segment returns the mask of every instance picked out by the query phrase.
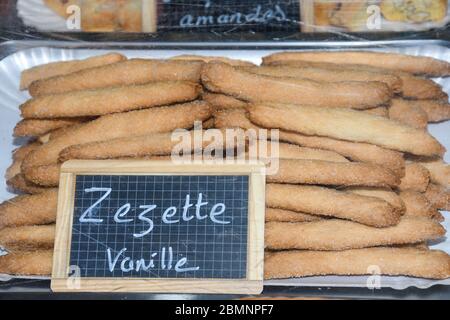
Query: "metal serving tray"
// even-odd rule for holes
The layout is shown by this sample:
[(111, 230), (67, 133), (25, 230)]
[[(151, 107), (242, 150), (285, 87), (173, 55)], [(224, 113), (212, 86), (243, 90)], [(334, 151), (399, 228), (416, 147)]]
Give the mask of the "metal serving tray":
[[(169, 43), (101, 43), (46, 41), (11, 41), (0, 44), (0, 92), (0, 148), (2, 152), (0, 158), (0, 173), (3, 177), (6, 168), (11, 164), (11, 151), (24, 141), (19, 139), (13, 139), (12, 134), (13, 129), (19, 118), (18, 106), (30, 97), (28, 93), (19, 91), (19, 79), (21, 71), (36, 65), (56, 61), (78, 59), (111, 51), (121, 52), (129, 57), (141, 57), (164, 58), (182, 54), (218, 55), (247, 60), (257, 63), (261, 62), (261, 57), (280, 50), (303, 50), (320, 49), (324, 50), (341, 49), (366, 49), (428, 56), (450, 61), (450, 42), (431, 40), (414, 40), (412, 41), (386, 41), (366, 42), (362, 41), (348, 42), (317, 42), (273, 43), (269, 42), (225, 43)], [(368, 276), (356, 277), (329, 276), (265, 281), (267, 286), (324, 287), (334, 287), (363, 288), (367, 287)], [(450, 285), (450, 280), (437, 281), (404, 277), (382, 277), (380, 283), (382, 287), (398, 289), (404, 289), (409, 287), (428, 288), (434, 285)], [(442, 143), (450, 150), (450, 122), (431, 124), (428, 129)], [(4, 179), (0, 179), (0, 201), (7, 200), (14, 195), (7, 190)], [(432, 247), (450, 252), (450, 240), (444, 239)], [(446, 92), (450, 94), (450, 79), (434, 79), (443, 86)], [(6, 275), (0, 275), (0, 281), (6, 281), (16, 278)], [(450, 231), (450, 219), (449, 215), (443, 225)], [(32, 280), (45, 279), (41, 277), (19, 277)], [(450, 154), (446, 153), (446, 161), (450, 163)]]

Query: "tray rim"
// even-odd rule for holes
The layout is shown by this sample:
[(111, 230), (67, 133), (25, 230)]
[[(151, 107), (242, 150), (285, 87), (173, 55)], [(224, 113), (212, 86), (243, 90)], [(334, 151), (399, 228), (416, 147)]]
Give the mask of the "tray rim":
[[(450, 40), (424, 39), (417, 39), (415, 40), (407, 40), (351, 41), (288, 41), (282, 42), (260, 41), (228, 42), (177, 42), (173, 41), (165, 42), (160, 41), (136, 42), (106, 42), (58, 40), (10, 40), (0, 43), (0, 59), (4, 58), (19, 51), (28, 49), (42, 47), (80, 49), (109, 49), (114, 48), (119, 49), (138, 50), (144, 48), (158, 50), (262, 50), (274, 50), (278, 49), (288, 50), (292, 49), (337, 48), (361, 48), (406, 47), (426, 45), (435, 45), (450, 48)], [(16, 49), (7, 55), (2, 55), (1, 51), (6, 50), (5, 48), (12, 47)]]
[[(287, 50), (292, 49), (343, 48), (355, 49), (372, 48), (382, 48), (388, 46), (391, 48), (410, 47), (424, 45), (432, 45), (450, 48), (450, 41), (442, 40), (430, 39), (426, 40), (377, 41), (352, 42), (342, 41), (318, 42), (314, 41), (287, 43), (259, 42), (227, 43), (208, 43), (176, 42), (138, 42), (134, 43), (126, 42), (80, 42), (66, 41), (44, 40), (11, 40), (0, 43), (0, 63), (6, 58), (19, 52), (26, 50), (40, 48), (71, 49), (77, 50), (97, 49), (141, 50), (145, 49), (150, 50), (226, 50), (234, 51), (247, 49), (248, 50), (273, 50), (282, 49)], [(398, 288), (387, 286), (382, 286), (382, 288), (389, 288), (394, 290), (403, 291), (412, 288), (423, 290), (427, 290), (436, 286), (445, 286), (450, 288), (450, 284), (433, 284), (428, 287), (419, 287), (415, 285), (411, 285), (403, 288)], [(355, 289), (364, 287), (351, 285), (347, 286), (337, 285), (333, 285), (334, 288), (344, 288)], [(299, 286), (294, 286), (300, 288), (320, 288), (320, 286), (313, 284), (306, 284)], [(13, 50), (3, 57), (2, 51), (11, 46)], [(264, 284), (265, 286), (283, 286), (291, 287), (291, 285), (271, 284)], [(39, 280), (48, 280), (44, 278)]]

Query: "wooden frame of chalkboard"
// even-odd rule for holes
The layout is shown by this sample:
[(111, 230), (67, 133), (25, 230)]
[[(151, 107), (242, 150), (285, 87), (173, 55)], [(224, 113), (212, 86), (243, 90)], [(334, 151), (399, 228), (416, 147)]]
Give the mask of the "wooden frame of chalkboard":
[[(55, 292), (143, 292), (176, 293), (259, 294), (263, 288), (264, 242), (265, 180), (265, 167), (262, 163), (242, 164), (231, 163), (225, 162), (220, 164), (209, 162), (182, 164), (175, 164), (169, 161), (115, 160), (95, 161), (74, 160), (66, 162), (61, 169), (59, 197), (51, 288)], [(77, 176), (131, 176), (232, 176), (248, 176), (248, 210), (246, 247), (246, 260), (245, 277), (237, 279), (219, 278), (193, 278), (113, 277), (85, 277), (78, 275), (73, 276), (70, 264), (72, 243), (72, 229), (74, 221)]]

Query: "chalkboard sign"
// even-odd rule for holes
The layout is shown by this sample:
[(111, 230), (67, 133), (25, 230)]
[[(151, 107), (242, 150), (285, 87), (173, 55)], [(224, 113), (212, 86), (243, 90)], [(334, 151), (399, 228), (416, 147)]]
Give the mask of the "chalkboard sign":
[(158, 2), (158, 29), (165, 31), (169, 30), (178, 31), (186, 30), (198, 32), (230, 32), (245, 31), (249, 32), (294, 31), (300, 31), (300, 4), (298, 0), (265, 0), (253, 1), (231, 0), (195, 0), (191, 1), (179, 0), (162, 0)]
[(264, 206), (264, 184), (263, 165), (203, 164), (176, 165), (169, 162), (143, 161), (70, 161), (62, 167), (52, 287), (53, 291), (111, 291), (256, 293), (262, 289)]

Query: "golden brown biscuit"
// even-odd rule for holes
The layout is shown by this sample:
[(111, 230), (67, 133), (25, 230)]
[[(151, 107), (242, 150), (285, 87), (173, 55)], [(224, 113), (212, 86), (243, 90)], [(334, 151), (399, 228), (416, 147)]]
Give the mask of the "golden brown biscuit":
[(0, 245), (8, 250), (18, 250), (41, 249), (49, 249), (53, 248), (55, 239), (55, 225), (30, 226), (11, 227), (0, 230)]
[(437, 184), (441, 185), (445, 187), (449, 187), (450, 185), (450, 165), (441, 160), (431, 160), (429, 161), (424, 161), (420, 162), (421, 165), (425, 167), (428, 171), (430, 175), (430, 181)]
[(339, 154), (332, 151), (318, 149), (305, 147), (301, 147), (297, 145), (288, 143), (278, 142), (267, 140), (259, 140), (248, 144), (247, 158), (255, 159), (253, 158), (262, 159), (266, 158), (293, 159), (314, 160), (318, 160), (342, 163), (347, 163), (351, 162)]
[(207, 56), (195, 55), (183, 54), (185, 55), (180, 55), (169, 58), (172, 60), (182, 60), (193, 61), (191, 60), (198, 61), (202, 61), (206, 63), (213, 62), (220, 62), (228, 64), (234, 66), (256, 66), (252, 62), (243, 60), (229, 58), (225, 57), (215, 56)]
[(278, 65), (280, 66), (263, 66), (243, 67), (243, 70), (257, 74), (275, 77), (287, 78), (310, 79), (315, 81), (334, 82), (345, 82), (349, 81), (364, 82), (380, 82), (384, 83), (395, 93), (401, 92), (402, 83), (400, 78), (394, 75), (378, 72), (373, 72), (362, 70), (360, 71), (352, 69), (340, 69), (322, 68), (310, 66), (297, 67), (292, 65), (288, 66)]
[(397, 224), (400, 220), (402, 212), (385, 201), (374, 197), (369, 197), (332, 189), (314, 186), (291, 185), (285, 184), (275, 184), (271, 183), (266, 186), (266, 207), (276, 208), (311, 214), (339, 218), (349, 220), (376, 227), (385, 227)]
[(404, 203), (400, 196), (398, 195), (389, 188), (385, 188), (363, 187), (350, 187), (343, 190), (365, 196), (376, 197), (386, 201), (401, 212), (405, 212), (406, 208)]
[(27, 155), (41, 146), (42, 144), (36, 141), (33, 141), (29, 143), (19, 147), (13, 151), (13, 160), (15, 160), (19, 161), (24, 159)]
[[(180, 137), (175, 136), (170, 132), (168, 133), (156, 133), (143, 136), (114, 139), (101, 142), (95, 142), (84, 144), (71, 146), (61, 151), (59, 159), (61, 163), (71, 159), (116, 159), (126, 157), (134, 157), (138, 158), (152, 156), (171, 155), (175, 148), (182, 141)], [(217, 150), (224, 150), (228, 144), (226, 138), (222, 141), (215, 141), (213, 138), (212, 141), (207, 138), (202, 139), (202, 144), (198, 146), (200, 149), (193, 149), (197, 147), (194, 142), (195, 136), (200, 136), (205, 137), (205, 135), (217, 133), (223, 134), (219, 129), (211, 129), (206, 131), (198, 130), (190, 131), (183, 135), (182, 139), (189, 139), (189, 150), (182, 150), (190, 153), (194, 152), (198, 152), (208, 147)]]
[(422, 165), (418, 163), (407, 163), (405, 167), (405, 176), (401, 179), (401, 183), (398, 187), (399, 190), (404, 191), (410, 190), (411, 191), (424, 192), (427, 188), (430, 181), (430, 174), (428, 170)]
[(31, 84), (29, 91), (32, 97), (42, 95), (59, 93), (89, 89), (94, 89), (127, 85), (135, 85), (144, 84), (153, 81), (185, 81), (200, 82), (200, 74), (203, 62), (197, 61), (186, 61), (143, 59), (131, 59), (112, 64), (83, 70), (73, 73), (67, 75), (63, 75), (37, 81)]
[(263, 58), (264, 64), (269, 64), (276, 61), (295, 60), (318, 62), (323, 62), (341, 64), (359, 64), (393, 70), (397, 70), (407, 72), (418, 75), (435, 76), (433, 77), (450, 76), (450, 63), (440, 60), (423, 56), (415, 56), (395, 53), (391, 53), (367, 51), (304, 51), (300, 52), (282, 52), (272, 54)]
[(98, 116), (113, 113), (125, 112), (129, 111), (179, 103), (195, 100), (199, 95), (201, 91), (201, 86), (196, 83), (184, 81), (166, 81), (164, 82), (152, 82), (142, 85), (121, 86), (121, 87), (84, 90), (75, 92), (47, 95), (34, 98), (29, 100), (20, 106), (22, 116), (26, 119), (30, 118), (34, 119), (38, 118), (43, 119), (69, 117)]
[(272, 77), (249, 72), (241, 68), (222, 63), (207, 63), (202, 71), (202, 82), (209, 91), (230, 95), (241, 100), (252, 102), (270, 102), (303, 104), (324, 107), (337, 107), (344, 108), (365, 109), (385, 104), (389, 102), (392, 96), (392, 92), (386, 84), (379, 82), (329, 82), (283, 77)]
[(371, 275), (375, 266), (384, 275), (398, 276), (402, 275), (422, 278), (439, 279), (445, 279), (450, 277), (450, 256), (446, 253), (442, 251), (411, 248), (370, 248), (366, 249), (358, 249), (343, 251), (332, 251), (328, 252), (318, 251), (297, 251), (299, 250), (275, 252), (267, 254), (265, 258), (264, 271), (264, 275), (265, 279), (270, 279), (300, 277), (327, 275)]
[(401, 218), (400, 223), (394, 226), (383, 228), (375, 228), (349, 221), (334, 219), (323, 220), (319, 221), (298, 223), (270, 222), (265, 224), (265, 247), (272, 250), (289, 250), (293, 249), (334, 251), (365, 248), (369, 247), (419, 243), (425, 241), (438, 239), (444, 236), (446, 231), (439, 223), (427, 218), (408, 218)]
[(43, 187), (25, 179), (25, 177), (21, 172), (13, 177), (7, 180), (7, 185), (12, 189), (19, 192), (29, 194), (38, 194), (49, 190), (48, 189), (47, 187)]
[(417, 101), (410, 101), (410, 104), (416, 105), (426, 112), (428, 117), (428, 122), (438, 122), (445, 121), (450, 119), (450, 105), (447, 101), (433, 100), (419, 100)]
[(57, 207), (58, 189), (51, 189), (51, 190), (35, 195), (22, 195), (6, 201), (0, 205), (0, 229), (7, 227), (11, 227), (26, 226), (39, 224), (47, 224), (55, 222)]
[(0, 256), (0, 273), (8, 274), (21, 275), (50, 275), (52, 271), (53, 255), (53, 250), (39, 250), (35, 251), (17, 251), (11, 252), (4, 256)]
[(428, 132), (403, 125), (395, 121), (353, 110), (338, 108), (320, 108), (307, 106), (272, 104), (253, 104), (247, 107), (251, 121), (263, 127), (291, 131), (312, 136), (323, 136), (350, 141), (368, 143), (403, 152), (407, 152), (418, 155), (441, 155), (445, 152), (445, 148), (433, 137)]
[(74, 118), (69, 118), (47, 119), (30, 119), (22, 120), (18, 123), (14, 129), (14, 136), (20, 137), (33, 136), (31, 137), (41, 136), (45, 135), (50, 132), (58, 129), (89, 121), (92, 118), (82, 117), (80, 118), (76, 117)]
[(57, 62), (50, 63), (37, 66), (23, 71), (21, 77), (20, 89), (23, 90), (28, 88), (32, 82), (39, 80), (47, 79), (55, 76), (64, 75), (82, 70), (118, 62), (128, 59), (124, 56), (117, 53), (108, 53), (108, 54), (92, 57), (82, 60), (76, 60)]
[(221, 94), (207, 92), (203, 92), (202, 98), (217, 110), (228, 109), (233, 109), (240, 108), (242, 109), (246, 107), (247, 103), (233, 97)]
[(396, 70), (392, 70), (384, 68), (358, 64), (341, 64), (326, 62), (320, 62), (296, 60), (279, 60), (281, 61), (264, 62), (265, 65), (282, 66), (286, 66), (298, 68), (317, 68), (330, 70), (335, 72), (350, 71), (364, 72), (389, 75), (397, 77), (401, 80), (401, 95), (406, 98), (411, 99), (424, 99), (447, 100), (449, 96), (444, 92), (442, 87), (431, 79), (415, 76), (410, 73)]
[(323, 219), (322, 217), (304, 213), (288, 210), (273, 208), (266, 208), (265, 215), (265, 222), (301, 222), (318, 221)]
[[(397, 176), (402, 177), (404, 174), (405, 161), (402, 153), (366, 143), (359, 143), (346, 141), (323, 137), (313, 136), (308, 136), (296, 133), (284, 131), (280, 131), (279, 137), (280, 141), (289, 142), (289, 143), (311, 148), (333, 151), (355, 161), (370, 163), (381, 165), (392, 170)], [(252, 123), (248, 118), (245, 110), (224, 110), (215, 112), (215, 124), (217, 128), (238, 127), (245, 129), (259, 130), (261, 128)]]
[(441, 216), (439, 212), (433, 207), (424, 194), (418, 192), (410, 191), (403, 191), (399, 193), (399, 195), (405, 205), (406, 210), (405, 212), (405, 216), (418, 217), (426, 217), (432, 219), (440, 220)]
[(59, 184), (61, 164), (57, 163), (58, 164), (54, 164), (22, 168), (23, 172), (24, 180), (29, 181), (32, 185), (36, 185), (42, 188), (48, 188), (57, 187)]
[(267, 176), (267, 181), (277, 183), (305, 184), (312, 185), (354, 186), (383, 187), (395, 187), (400, 183), (400, 179), (390, 170), (377, 165), (352, 162), (345, 163), (320, 160), (290, 159), (279, 159), (279, 169), (275, 174)]
[(387, 118), (389, 117), (389, 108), (387, 107), (381, 106), (379, 107), (368, 109), (362, 111), (365, 112), (369, 114), (375, 115)]
[[(60, 152), (68, 146), (92, 142), (109, 140), (117, 138), (135, 136), (140, 136), (152, 133), (163, 132), (169, 132), (178, 128), (188, 128), (193, 127), (195, 120), (203, 121), (210, 118), (212, 114), (211, 108), (207, 103), (200, 101), (176, 105), (168, 107), (154, 108), (123, 113), (108, 115), (101, 117), (57, 138), (53, 139), (30, 154), (25, 158), (21, 168), (25, 168), (55, 164), (57, 163)], [(25, 177), (34, 182), (27, 174), (24, 169)]]
[(428, 124), (428, 114), (420, 107), (410, 103), (406, 100), (400, 99), (393, 99), (389, 108), (389, 118), (400, 122), (418, 129), (426, 129)]
[(432, 207), (439, 210), (443, 210), (450, 211), (450, 189), (448, 186), (447, 188), (436, 184), (430, 183), (425, 193), (424, 194), (427, 199)]

